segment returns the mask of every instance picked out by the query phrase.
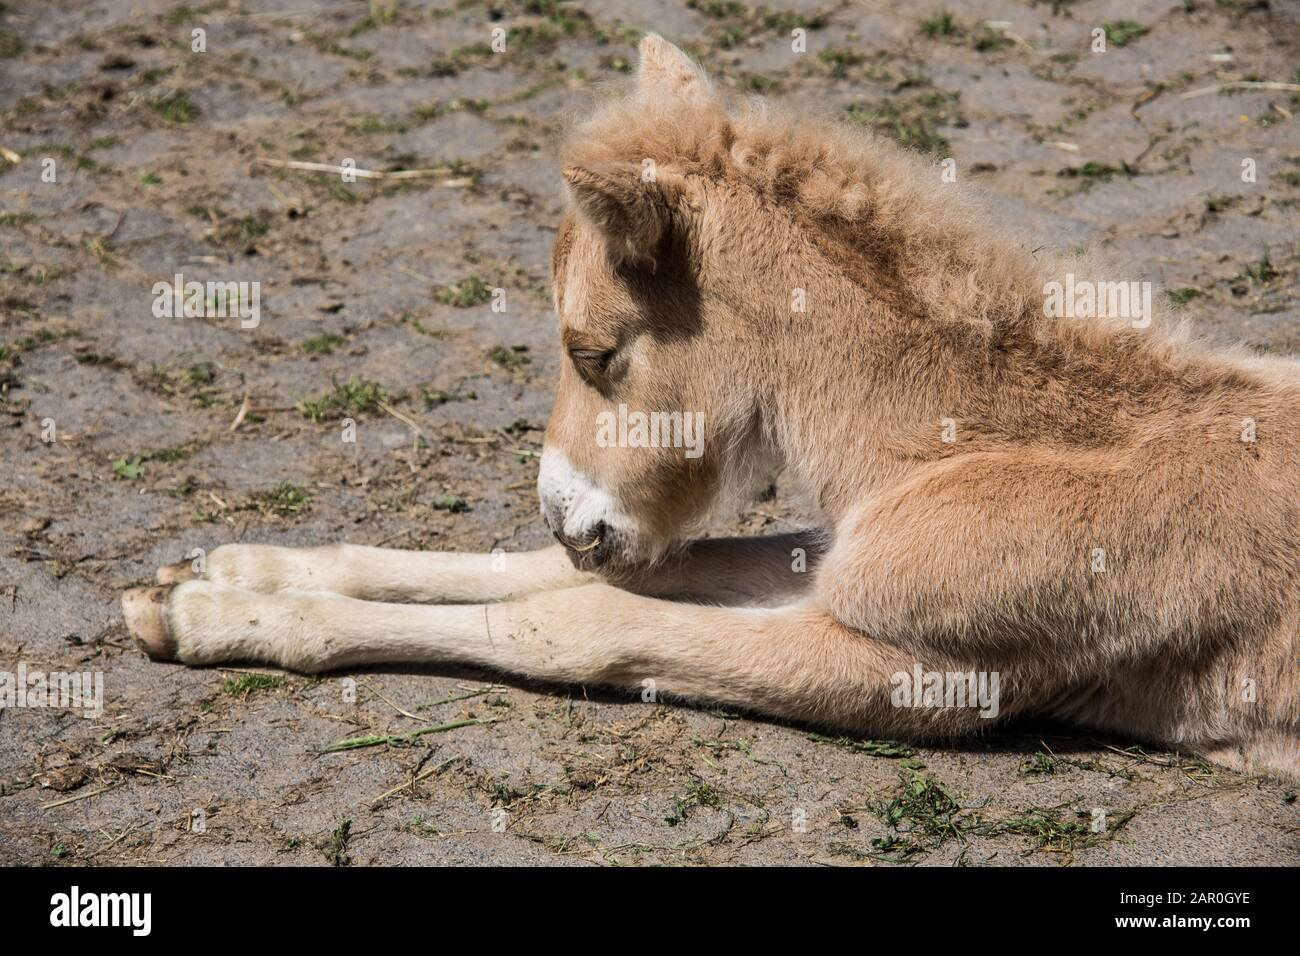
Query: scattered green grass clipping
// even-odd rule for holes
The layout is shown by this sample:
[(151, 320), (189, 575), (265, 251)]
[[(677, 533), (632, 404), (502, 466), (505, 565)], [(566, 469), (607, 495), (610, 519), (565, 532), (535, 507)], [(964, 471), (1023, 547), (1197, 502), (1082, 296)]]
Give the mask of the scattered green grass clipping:
[(327, 861), (332, 865), (338, 867), (348, 866), (351, 861), (346, 851), (351, 835), (351, 820), (345, 820), (334, 830), (322, 851)]
[(956, 20), (951, 12), (944, 10), (922, 21), (920, 27), (921, 33), (930, 38), (955, 35), (960, 31)]
[(254, 693), (278, 688), (286, 683), (286, 678), (280, 675), (260, 674), (244, 674), (237, 677), (226, 678), (222, 686), (222, 692), (232, 696), (245, 698)]
[(525, 345), (516, 345), (508, 348), (499, 344), (489, 351), (489, 358), (504, 369), (512, 371), (531, 363), (531, 358), (527, 353), (529, 348)]
[(906, 744), (894, 741), (882, 740), (859, 740), (847, 737), (834, 738), (810, 732), (808, 739), (817, 742), (837, 746), (857, 752), (877, 756), (892, 758), (905, 758), (914, 756), (914, 750)]
[(1091, 826), (1091, 815), (1080, 811), (1073, 811), (1074, 819), (1063, 819), (1062, 807), (1033, 807), (1023, 816), (1000, 821), (993, 826), (991, 833), (1009, 833), (1030, 837), (1033, 849), (1065, 853), (1094, 845), (1104, 839), (1108, 839), (1125, 826), (1139, 811), (1135, 808), (1106, 817), (1105, 830), (1095, 833)]
[(836, 78), (844, 78), (852, 67), (862, 64), (866, 58), (861, 54), (847, 48), (828, 48), (818, 53), (818, 60), (826, 66), (831, 77)]
[(1266, 251), (1258, 262), (1249, 264), (1241, 275), (1257, 283), (1266, 284), (1277, 278), (1280, 274), (1271, 262), (1268, 252)]
[(958, 108), (959, 92), (928, 90), (910, 97), (896, 96), (869, 104), (851, 104), (846, 111), (849, 119), (893, 140), (902, 147), (921, 151), (935, 157), (945, 157), (949, 151), (949, 142), (937, 132), (939, 126), (964, 127), (969, 124)]
[(304, 340), (300, 345), (302, 351), (308, 354), (325, 355), (331, 354), (335, 348), (343, 345), (346, 340), (341, 336), (334, 334), (327, 333)]
[(388, 397), (388, 391), (376, 381), (349, 379), (346, 383), (339, 385), (315, 399), (299, 401), (296, 406), (297, 410), (312, 422), (319, 422), (354, 415), (374, 413)]
[(449, 391), (440, 389), (426, 388), (422, 392), (425, 408), (429, 409), (452, 402), (456, 402), (477, 400), (477, 394), (472, 390), (463, 391), (459, 390)]
[(900, 777), (902, 793), (875, 811), (881, 819), (895, 829), (906, 826), (908, 832), (917, 832), (943, 840), (959, 836), (970, 827), (969, 822), (961, 820), (962, 808), (950, 792), (939, 783), (917, 772), (905, 771)]
[(348, 31), (348, 37), (355, 37), (371, 29), (394, 23), (398, 16), (399, 10), (396, 4), (389, 8), (372, 2), (370, 12), (352, 26)]
[(264, 513), (286, 518), (298, 515), (310, 507), (311, 495), (300, 487), (288, 482), (282, 482), (271, 490), (254, 494), (252, 500), (258, 510)]
[(675, 826), (685, 821), (691, 809), (700, 806), (715, 807), (721, 805), (721, 797), (704, 781), (694, 777), (687, 785), (685, 794), (679, 798), (675, 799), (672, 811), (664, 820), (671, 826)]
[(1118, 47), (1124, 46), (1131, 41), (1139, 38), (1149, 32), (1149, 28), (1133, 21), (1125, 20), (1104, 23), (1102, 27), (1104, 31), (1108, 42)]
[(200, 116), (200, 108), (183, 94), (178, 92), (153, 100), (150, 104), (151, 108), (165, 121), (170, 123), (183, 124), (192, 122)]
[(128, 459), (124, 457), (114, 461), (112, 466), (115, 473), (119, 478), (130, 480), (137, 480), (145, 474), (145, 468), (141, 456), (134, 456)]
[(1058, 175), (1069, 177), (1076, 177), (1109, 179), (1114, 175), (1123, 171), (1113, 166), (1092, 161), (1088, 161), (1078, 167), (1069, 167), (1059, 171)]
[(1031, 758), (1027, 758), (1021, 761), (1019, 769), (1022, 774), (1033, 775), (1048, 775), (1056, 773), (1057, 761), (1054, 756), (1038, 751)]
[(458, 308), (467, 308), (484, 303), (492, 298), (492, 288), (478, 276), (470, 276), (458, 282), (442, 286), (435, 293), (435, 299), (440, 303)]

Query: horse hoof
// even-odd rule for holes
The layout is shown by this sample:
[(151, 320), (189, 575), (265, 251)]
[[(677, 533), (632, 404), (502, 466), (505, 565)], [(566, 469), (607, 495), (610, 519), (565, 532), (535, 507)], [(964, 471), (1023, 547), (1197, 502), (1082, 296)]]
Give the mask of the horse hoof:
[(172, 588), (168, 586), (134, 588), (127, 590), (122, 597), (122, 609), (128, 631), (141, 650), (152, 660), (174, 660), (176, 655), (176, 645), (167, 620), (167, 601)]

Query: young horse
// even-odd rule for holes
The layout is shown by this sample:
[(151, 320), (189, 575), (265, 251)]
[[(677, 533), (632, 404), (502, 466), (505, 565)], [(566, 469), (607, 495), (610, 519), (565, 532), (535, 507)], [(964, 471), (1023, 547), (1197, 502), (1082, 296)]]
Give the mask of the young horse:
[[(1300, 776), (1300, 362), (1201, 348), (1155, 322), (1045, 314), (1054, 281), (1078, 286), (1085, 264), (1050, 263), (988, 228), (937, 169), (888, 145), (825, 123), (793, 121), (756, 106), (727, 108), (685, 54), (654, 35), (643, 40), (637, 89), (572, 132), (563, 173), (573, 203), (555, 242), (552, 275), (565, 355), (538, 480), (544, 518), (561, 545), (510, 556), (416, 553), (346, 545), (299, 550), (232, 544), (214, 550), (198, 580), (184, 564), (159, 570), (161, 587), (128, 591), (122, 602), (130, 631), (150, 657), (199, 665), (249, 659), (307, 672), (395, 662), (472, 664), (556, 682), (638, 687), (864, 734), (914, 739), (972, 734), (1010, 716), (1033, 712), (1195, 751), (1236, 768)], [(825, 530), (804, 535), (681, 543), (715, 509), (768, 476), (783, 465), (809, 494)], [(703, 444), (682, 448), (686, 424), (703, 424)]]

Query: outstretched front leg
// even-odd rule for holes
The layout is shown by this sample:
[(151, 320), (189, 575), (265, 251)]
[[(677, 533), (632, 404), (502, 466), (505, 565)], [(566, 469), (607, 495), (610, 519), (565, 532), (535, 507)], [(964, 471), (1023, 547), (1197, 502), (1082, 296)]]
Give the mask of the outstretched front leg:
[(560, 546), (525, 552), (495, 551), (489, 554), (414, 551), (345, 544), (306, 548), (293, 548), (253, 544), (227, 544), (215, 549), (199, 562), (183, 562), (158, 569), (158, 583), (168, 585), (196, 579), (269, 594), (291, 591), (323, 591), (375, 601), (426, 603), (490, 602), (597, 581), (596, 575), (577, 569)]
[(552, 682), (637, 689), (651, 686), (658, 692), (689, 700), (712, 701), (768, 714), (868, 733), (916, 737), (949, 736), (991, 724), (973, 709), (896, 707), (891, 699), (893, 674), (911, 674), (919, 663), (927, 671), (969, 670), (948, 659), (917, 660), (914, 655), (846, 628), (813, 603), (766, 610), (713, 607), (648, 598), (600, 584), (549, 592), (498, 604), (435, 606), (377, 603), (326, 593), (258, 594), (204, 581), (190, 581), (165, 592), (154, 588), (152, 601), (128, 607), (129, 628), (149, 654), (197, 665), (254, 660), (309, 673), (384, 663), (469, 664)]
[[(289, 548), (249, 543), (218, 546), (200, 562), (183, 562), (158, 569), (158, 582), (165, 585), (198, 579), (264, 593), (291, 591), (323, 591), (367, 600), (400, 603), (488, 603), (601, 581), (600, 574), (578, 568), (560, 545), (529, 552), (494, 551), (490, 554), (423, 552), (345, 544), (311, 548)], [(763, 537), (709, 539), (692, 542), (655, 567), (609, 576), (614, 584), (643, 594), (723, 604), (782, 604), (805, 591), (822, 549), (817, 535), (810, 532)]]

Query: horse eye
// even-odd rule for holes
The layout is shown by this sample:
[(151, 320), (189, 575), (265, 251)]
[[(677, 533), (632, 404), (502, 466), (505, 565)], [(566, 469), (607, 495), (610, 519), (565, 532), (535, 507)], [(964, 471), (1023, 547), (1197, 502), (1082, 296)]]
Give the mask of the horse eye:
[(615, 353), (614, 350), (606, 350), (580, 348), (571, 349), (569, 353), (573, 360), (586, 368), (602, 372), (607, 368)]

